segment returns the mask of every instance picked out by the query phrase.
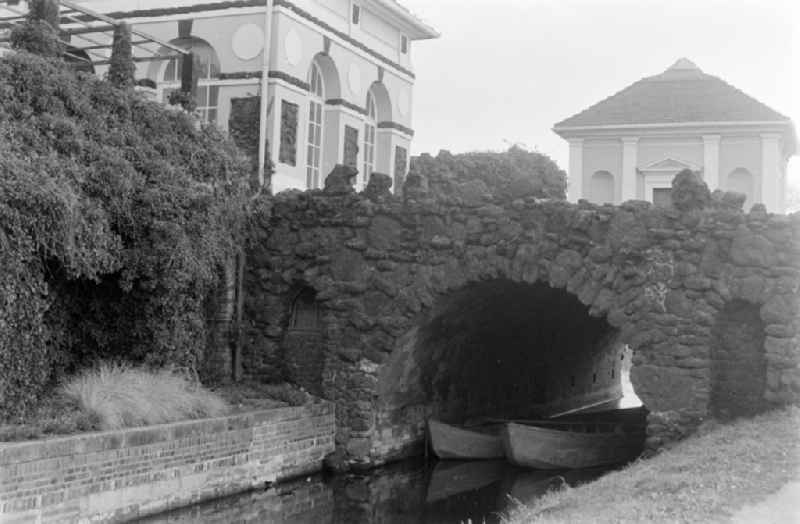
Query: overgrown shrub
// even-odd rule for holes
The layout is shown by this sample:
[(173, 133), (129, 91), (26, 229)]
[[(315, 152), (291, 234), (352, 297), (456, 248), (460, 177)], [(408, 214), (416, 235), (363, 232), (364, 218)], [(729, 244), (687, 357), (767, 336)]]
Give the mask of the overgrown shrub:
[(528, 196), (547, 198), (565, 199), (566, 173), (562, 170), (547, 156), (536, 152), (530, 152), (515, 146), (504, 152), (473, 152), (454, 155), (446, 151), (440, 151), (436, 158), (426, 154), (411, 159), (411, 173), (425, 177), (430, 191), (435, 195), (442, 197), (456, 197), (477, 203), (485, 197), (502, 200), (511, 200)]
[(158, 424), (198, 418), (221, 416), (227, 413), (228, 407), (224, 400), (214, 393), (168, 369), (155, 371), (118, 364), (102, 363), (93, 369), (87, 370), (72, 379), (63, 386), (62, 391), (66, 397), (75, 401), (84, 412), (94, 415), (99, 421), (100, 428), (107, 430)]
[(59, 37), (59, 3), (48, 0), (31, 0), (28, 4), (29, 11), (23, 23), (15, 25), (10, 37), (11, 43), (13, 48), (26, 51), (48, 57), (60, 57), (65, 49)]
[(112, 52), (108, 73), (108, 80), (114, 85), (121, 88), (130, 87), (134, 85), (136, 68), (133, 60), (133, 56), (131, 32), (130, 26), (125, 23), (117, 25), (114, 29)]
[(30, 409), (48, 381), (94, 360), (111, 356), (157, 366), (169, 363), (194, 368), (206, 349), (205, 299), (217, 283), (218, 269), (235, 250), (246, 208), (249, 162), (214, 126), (201, 126), (186, 113), (166, 109), (129, 89), (123, 90), (93, 76), (75, 72), (62, 62), (21, 52), (0, 58), (0, 264), (0, 417)]

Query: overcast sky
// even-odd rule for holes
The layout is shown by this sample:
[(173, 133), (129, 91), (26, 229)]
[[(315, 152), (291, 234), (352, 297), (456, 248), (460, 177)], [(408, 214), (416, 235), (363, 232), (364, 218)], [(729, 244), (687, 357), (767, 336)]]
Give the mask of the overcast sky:
[[(687, 57), (707, 73), (718, 76), (800, 124), (800, 34), (800, 7), (788, 0), (400, 0), (404, 5), (443, 34), (438, 40), (416, 42), (412, 55), (417, 77), (414, 99), (414, 154), (448, 149), (453, 152), (506, 149), (509, 143), (520, 142), (552, 157), (565, 171), (569, 164), (567, 143), (550, 130), (555, 123), (582, 110), (643, 77), (661, 73), (680, 57)], [(800, 186), (800, 159), (794, 158), (789, 170), (793, 183)]]

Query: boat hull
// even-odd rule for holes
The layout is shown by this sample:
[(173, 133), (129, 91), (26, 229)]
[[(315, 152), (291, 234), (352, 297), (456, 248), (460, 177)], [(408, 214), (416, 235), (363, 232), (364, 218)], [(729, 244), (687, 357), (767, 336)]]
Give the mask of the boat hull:
[(485, 426), (481, 428), (463, 428), (431, 419), (427, 422), (431, 446), (435, 455), (441, 459), (492, 459), (503, 458), (505, 454), (500, 433), (503, 425)]
[(587, 468), (621, 463), (635, 458), (641, 450), (642, 436), (639, 432), (630, 433), (614, 432), (581, 433), (514, 423), (508, 423), (504, 428), (502, 440), (507, 459), (515, 465), (540, 469), (564, 469)]

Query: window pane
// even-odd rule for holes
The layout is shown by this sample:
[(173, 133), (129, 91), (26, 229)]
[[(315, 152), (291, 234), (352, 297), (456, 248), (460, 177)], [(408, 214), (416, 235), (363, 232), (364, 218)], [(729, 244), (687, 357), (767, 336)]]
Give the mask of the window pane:
[(218, 104), (219, 86), (213, 85), (209, 87), (210, 94), (209, 95), (209, 101), (208, 105), (213, 106), (217, 106)]
[(320, 146), (321, 144), (321, 126), (315, 126), (315, 135), (314, 137), (315, 141), (315, 145)]
[(316, 119), (318, 123), (322, 123), (322, 105), (320, 104), (316, 104)]
[(208, 110), (208, 121), (213, 123), (216, 122), (217, 118), (217, 111), (216, 107)]

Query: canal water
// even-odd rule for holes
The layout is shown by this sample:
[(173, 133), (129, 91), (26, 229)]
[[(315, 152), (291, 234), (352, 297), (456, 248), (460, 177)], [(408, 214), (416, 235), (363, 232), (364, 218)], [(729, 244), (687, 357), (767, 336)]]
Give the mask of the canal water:
[(503, 461), (432, 461), (427, 463), (422, 459), (410, 459), (370, 471), (332, 476), (318, 475), (280, 484), (267, 489), (215, 500), (141, 520), (147, 523), (192, 523), (359, 524), (396, 524), (499, 523), (503, 514), (518, 502), (530, 502), (550, 490), (559, 489), (566, 485), (574, 486), (601, 477), (608, 469), (545, 471), (517, 468)]

